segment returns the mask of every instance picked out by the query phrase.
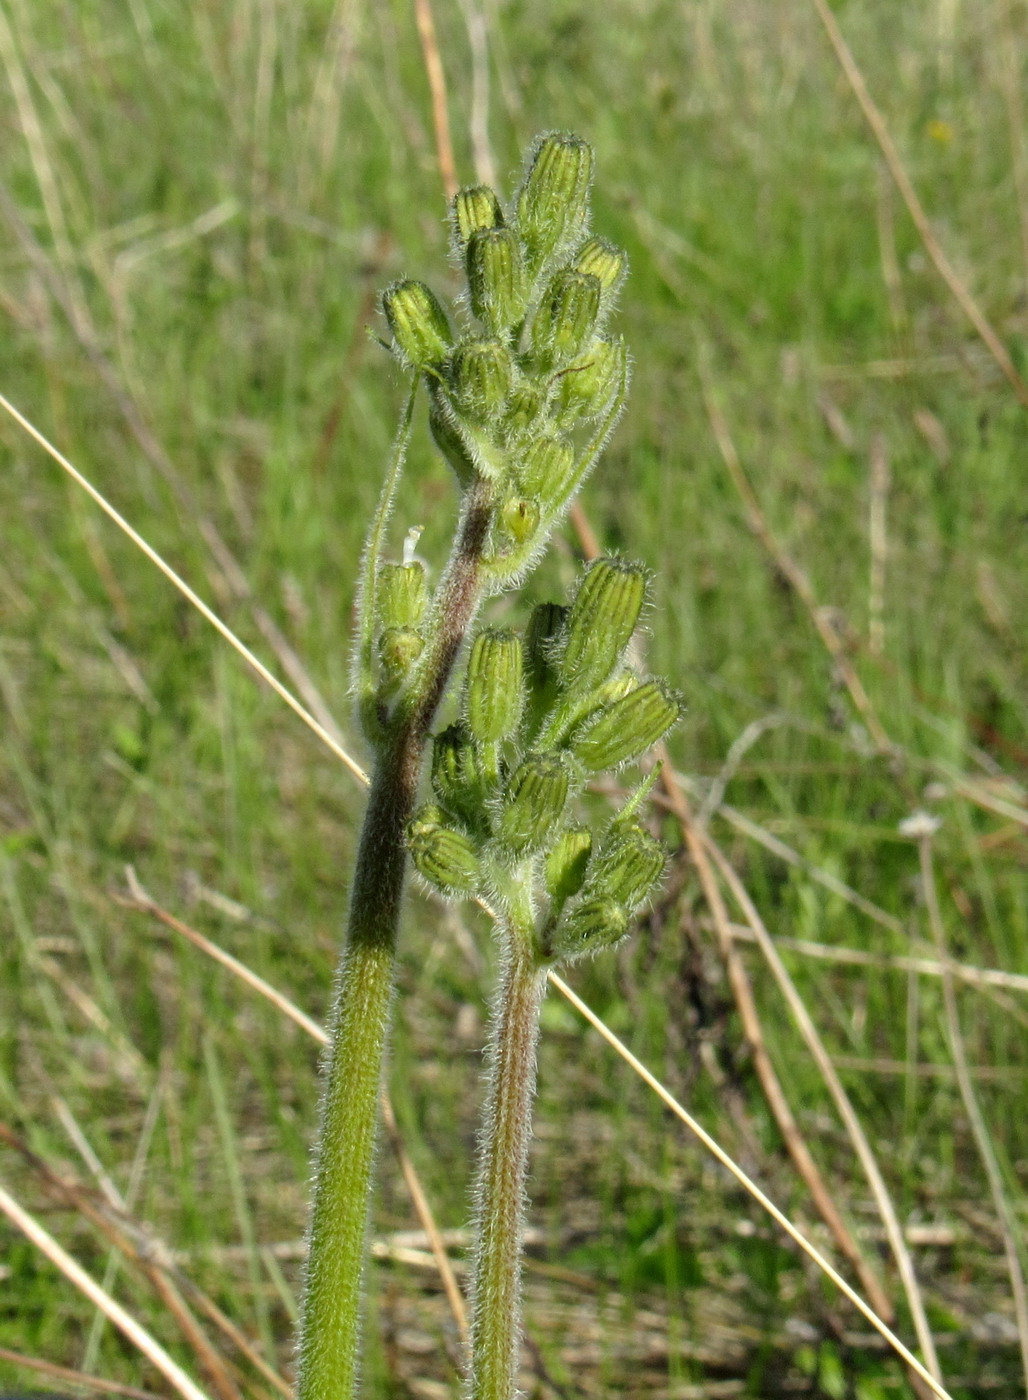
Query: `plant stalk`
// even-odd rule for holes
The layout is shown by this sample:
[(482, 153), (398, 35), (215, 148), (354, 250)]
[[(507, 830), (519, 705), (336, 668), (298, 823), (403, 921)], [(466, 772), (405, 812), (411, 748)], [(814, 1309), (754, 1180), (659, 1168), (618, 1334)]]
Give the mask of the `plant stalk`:
[(324, 1085), (298, 1349), (297, 1400), (351, 1400), (357, 1390), (365, 1255), (382, 1071), (390, 1025), (397, 937), (406, 869), (406, 827), (414, 809), (427, 735), (464, 636), (477, 610), (483, 587), (482, 555), (492, 508), (491, 489), (480, 482), (469, 490), (449, 565), (441, 582), (428, 643), (409, 691), (381, 737), (354, 872), (347, 934), (336, 980), (331, 1019), (331, 1040), (323, 1073)]
[(540, 1004), (545, 990), (545, 969), (539, 967), (530, 938), (524, 930), (507, 928), (504, 968), (493, 1014), (488, 1054), (489, 1085), (480, 1150), (479, 1174), (476, 1191), (477, 1218), (470, 1370), (467, 1394), (470, 1400), (511, 1400), (515, 1397), (521, 1337), (520, 1296), (522, 1237), (526, 1198), (525, 1186), (535, 1083)]

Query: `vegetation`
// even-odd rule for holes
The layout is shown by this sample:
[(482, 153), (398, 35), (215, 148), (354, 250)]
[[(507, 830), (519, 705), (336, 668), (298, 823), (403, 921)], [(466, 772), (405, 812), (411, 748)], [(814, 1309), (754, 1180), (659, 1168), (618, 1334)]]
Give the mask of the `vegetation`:
[[(1006, 373), (937, 272), (813, 5), (442, 6), (435, 16), (459, 178), (511, 188), (521, 149), (539, 126), (581, 131), (598, 151), (595, 227), (629, 252), (632, 274), (618, 323), (634, 353), (632, 405), (583, 501), (601, 552), (642, 559), (655, 573), (644, 660), (683, 692), (688, 714), (670, 739), (691, 845), (669, 796), (661, 834), (674, 851), (663, 895), (622, 949), (572, 969), (574, 986), (821, 1246), (841, 1259), (769, 1105), (767, 1065), (904, 1338), (916, 1331), (867, 1177), (730, 882), (740, 880), (769, 931), (850, 1097), (905, 1233), (950, 1394), (1020, 1394), (1024, 1386), (1001, 1213), (1016, 1256), (1025, 1213), (1026, 679), (1025, 411), (1010, 377), (1028, 373), (1028, 176), (1019, 109), (1026, 19), (1016, 6), (847, 3), (839, 21), (950, 264), (1012, 360)], [(43, 1167), (117, 1193), (272, 1367), (289, 1372), (317, 1090), (317, 1047), (302, 1029), (155, 915), (142, 896), (201, 931), (317, 1018), (326, 1016), (363, 800), (362, 790), (6, 416), (2, 444), (0, 852), (0, 1181), (215, 1395), (272, 1387), (178, 1279), (177, 1288), (212, 1339), (206, 1354), (143, 1263), (111, 1250), (111, 1207), (47, 1184)], [(95, 4), (11, 6), (0, 12), (4, 115), (1, 388), (294, 687), (316, 688), (362, 762), (347, 692), (357, 565), (406, 387), (372, 337), (389, 335), (376, 296), (397, 277), (436, 279), (450, 241), (424, 48), (407, 4)], [(842, 1301), (553, 991), (543, 1004), (522, 1385), (538, 1395), (853, 1394), (871, 1400), (910, 1383)], [(390, 1089), (402, 1140), (443, 1230), (464, 1232), (494, 953), (487, 918), (413, 895), (401, 939)], [(457, 1331), (391, 1148), (382, 1149), (374, 1214), (365, 1393), (446, 1397), (459, 1390)], [(0, 1223), (2, 1346), (153, 1391), (164, 1383), (15, 1227)], [(393, 531), (423, 526), (418, 555), (441, 561), (452, 529), (452, 473), (416, 416)], [(483, 621), (522, 626), (530, 604), (566, 595), (581, 571), (579, 521), (561, 530), (515, 614), (498, 598)], [(718, 889), (738, 935), (726, 975)], [(32, 1373), (0, 1358), (0, 1382), (25, 1387)], [(740, 1011), (741, 968), (764, 1041)], [(972, 973), (939, 977), (946, 950)]]

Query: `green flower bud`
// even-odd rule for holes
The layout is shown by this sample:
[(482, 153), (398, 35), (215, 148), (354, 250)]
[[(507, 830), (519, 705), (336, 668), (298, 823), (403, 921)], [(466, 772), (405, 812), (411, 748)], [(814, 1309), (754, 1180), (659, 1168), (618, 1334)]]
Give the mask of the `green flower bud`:
[(552, 671), (554, 667), (554, 658), (557, 644), (563, 633), (570, 610), (563, 605), (549, 602), (536, 605), (532, 612), (526, 631), (525, 643), (529, 673), (533, 680), (543, 673)]
[(474, 843), (465, 834), (442, 824), (444, 815), (438, 807), (428, 806), (417, 812), (408, 827), (408, 844), (414, 864), (421, 875), (445, 894), (472, 893), (478, 884), (479, 864)]
[(532, 430), (545, 406), (546, 395), (538, 386), (526, 381), (517, 386), (513, 391), (508, 402), (504, 418), (504, 432), (507, 441), (515, 441), (525, 436)]
[(594, 953), (618, 943), (629, 930), (629, 913), (613, 899), (601, 897), (585, 901), (570, 911), (558, 929), (554, 945), (554, 952), (558, 958), (572, 958)]
[(569, 615), (567, 643), (560, 661), (561, 672), (567, 684), (595, 686), (603, 682), (612, 672), (637, 625), (645, 596), (645, 575), (641, 566), (621, 560), (601, 559), (593, 563), (581, 581)]
[(569, 792), (569, 773), (564, 758), (555, 754), (536, 754), (528, 756), (514, 772), (508, 782), (495, 826), (497, 836), (517, 853), (543, 845), (562, 816)]
[(533, 319), (531, 335), (533, 353), (541, 368), (546, 370), (563, 368), (581, 354), (593, 338), (600, 310), (601, 284), (594, 275), (567, 270), (557, 274), (546, 291)]
[(515, 545), (522, 545), (532, 538), (539, 526), (541, 513), (538, 501), (521, 496), (512, 496), (502, 504), (499, 514), (499, 520), (502, 528)]
[(452, 203), (452, 218), (455, 241), (462, 250), (473, 234), (482, 230), (500, 227), (505, 223), (498, 198), (492, 189), (484, 185), (461, 189), (454, 197)]
[(600, 283), (604, 300), (608, 301), (616, 292), (622, 282), (627, 271), (628, 260), (625, 252), (604, 239), (594, 236), (585, 243), (575, 257), (574, 266), (580, 272), (596, 276)]
[(599, 418), (607, 413), (625, 381), (627, 366), (627, 351), (623, 339), (619, 337), (615, 342), (597, 338), (583, 355), (561, 372), (556, 381), (553, 405), (554, 416), (561, 422), (571, 424), (579, 418)]
[(391, 691), (399, 686), (424, 649), (424, 639), (419, 633), (409, 628), (390, 627), (383, 631), (378, 640), (378, 651), (386, 690)]
[(406, 361), (415, 368), (423, 370), (440, 365), (450, 351), (452, 336), (447, 316), (431, 289), (419, 281), (401, 280), (393, 283), (383, 294), (382, 306), (398, 349)]
[(533, 151), (529, 168), (516, 200), (518, 230), (525, 245), (528, 264), (533, 276), (544, 264), (554, 261), (578, 241), (586, 222), (593, 167), (593, 151), (587, 143), (570, 134), (553, 133), (541, 139)]
[(592, 849), (592, 834), (586, 827), (572, 827), (561, 834), (546, 857), (544, 869), (546, 888), (553, 899), (563, 901), (576, 895), (583, 886)]
[(505, 228), (490, 228), (474, 232), (468, 241), (465, 260), (473, 313), (493, 335), (503, 334), (520, 321), (525, 312), (526, 290), (519, 243), (512, 231)]
[(590, 873), (589, 890), (595, 895), (610, 898), (627, 909), (634, 910), (644, 903), (660, 882), (666, 867), (666, 853), (661, 843), (642, 828), (633, 824), (624, 831), (609, 849), (604, 851)]
[(385, 564), (380, 567), (377, 580), (379, 619), (382, 627), (388, 629), (414, 628), (420, 623), (427, 607), (428, 593), (424, 567), (418, 561), (410, 564)]
[(528, 732), (532, 733), (556, 700), (559, 688), (559, 675), (555, 661), (558, 643), (561, 638), (569, 609), (554, 603), (542, 603), (533, 609), (526, 632), (526, 665), (529, 684), (529, 699)]
[(514, 374), (513, 362), (509, 352), (498, 340), (472, 340), (459, 345), (451, 357), (448, 375), (453, 401), (459, 412), (475, 424), (484, 425), (496, 418), (502, 411), (511, 390)]
[(561, 497), (573, 470), (574, 454), (571, 442), (565, 438), (547, 435), (536, 439), (527, 445), (517, 464), (516, 473), (520, 484), (528, 493), (546, 500), (555, 500)]
[(454, 472), (461, 487), (466, 489), (477, 478), (478, 470), (470, 449), (453, 416), (453, 411), (440, 393), (432, 393), (429, 414), (429, 425), (432, 436), (438, 448)]
[(523, 652), (521, 640), (514, 632), (488, 628), (476, 637), (468, 659), (464, 703), (465, 720), (471, 735), (481, 743), (497, 742), (512, 735), (518, 726), (524, 705)]
[(486, 781), (481, 769), (477, 748), (463, 725), (453, 724), (434, 737), (431, 767), (432, 786), (440, 801), (450, 810), (467, 821), (474, 827), (485, 797)]
[(590, 721), (572, 737), (570, 747), (575, 756), (589, 771), (596, 772), (617, 767), (638, 757), (660, 740), (680, 718), (682, 708), (679, 699), (668, 691), (661, 681), (649, 681), (637, 687), (622, 699), (600, 711), (598, 717)]

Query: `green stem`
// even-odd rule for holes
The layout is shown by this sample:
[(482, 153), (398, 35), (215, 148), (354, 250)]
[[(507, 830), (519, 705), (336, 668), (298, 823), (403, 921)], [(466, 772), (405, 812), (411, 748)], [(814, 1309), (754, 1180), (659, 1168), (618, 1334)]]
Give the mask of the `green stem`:
[(389, 1032), (396, 945), (406, 866), (406, 827), (414, 808), (427, 735), (464, 635), (476, 611), (482, 592), (482, 553), (492, 506), (491, 490), (481, 482), (469, 490), (448, 569), (440, 585), (432, 631), (411, 690), (382, 736), (356, 861), (347, 936), (337, 978), (331, 1020), (331, 1042), (325, 1066), (320, 1135), (316, 1153), (306, 1275), (298, 1345), (297, 1400), (349, 1400), (357, 1393), (364, 1265), (382, 1069)]
[(494, 1010), (489, 1049), (489, 1088), (485, 1111), (477, 1191), (477, 1240), (468, 1400), (515, 1400), (520, 1344), (520, 1283), (525, 1184), (534, 1092), (539, 1012), (546, 978), (534, 955), (530, 927), (505, 929), (506, 946), (503, 973)]

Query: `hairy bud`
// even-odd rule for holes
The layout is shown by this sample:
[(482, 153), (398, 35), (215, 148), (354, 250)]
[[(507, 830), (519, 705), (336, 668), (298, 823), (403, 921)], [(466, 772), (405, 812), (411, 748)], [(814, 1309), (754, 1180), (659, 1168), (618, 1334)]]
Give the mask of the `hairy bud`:
[(424, 649), (424, 638), (416, 631), (410, 628), (391, 627), (384, 630), (379, 637), (378, 650), (384, 684), (383, 689), (388, 693), (395, 689), (401, 684)]
[(467, 341), (458, 346), (451, 357), (448, 375), (454, 404), (463, 416), (477, 425), (485, 425), (501, 413), (511, 390), (514, 374), (514, 367), (510, 353), (499, 340), (490, 339)]
[(629, 927), (629, 916), (626, 909), (610, 898), (598, 897), (579, 904), (568, 913), (558, 929), (553, 950), (558, 958), (573, 958), (594, 953), (617, 943), (625, 936)]
[(538, 529), (541, 517), (540, 507), (537, 500), (520, 496), (511, 496), (503, 503), (499, 512), (499, 522), (506, 535), (518, 546), (522, 545), (532, 538)]
[(595, 339), (585, 352), (562, 372), (557, 379), (554, 397), (554, 412), (559, 421), (570, 424), (580, 418), (600, 418), (610, 409), (626, 378), (627, 366), (627, 350), (621, 337), (613, 342), (605, 339)]
[(630, 910), (636, 910), (651, 895), (663, 876), (666, 865), (666, 853), (661, 843), (639, 826), (633, 824), (619, 836), (611, 847), (603, 852), (590, 873), (589, 888), (591, 893), (611, 899)]
[(546, 857), (544, 869), (547, 892), (556, 900), (563, 901), (574, 896), (583, 888), (592, 848), (592, 835), (587, 827), (572, 827), (561, 834)]
[(521, 486), (530, 494), (551, 501), (559, 498), (571, 475), (574, 463), (574, 454), (571, 442), (565, 438), (547, 435), (535, 439), (527, 445), (516, 466), (516, 473)]
[(499, 201), (494, 191), (485, 185), (460, 189), (453, 199), (451, 209), (454, 237), (459, 248), (463, 249), (473, 234), (480, 231), (503, 226), (504, 218)]
[(393, 283), (383, 294), (382, 305), (397, 348), (405, 360), (416, 369), (423, 370), (439, 366), (450, 352), (452, 336), (447, 316), (433, 292), (422, 281), (402, 280)]
[(598, 237), (592, 237), (584, 244), (575, 257), (574, 266), (577, 271), (597, 277), (601, 287), (601, 313), (606, 313), (627, 273), (628, 261), (626, 252), (606, 240)]
[(595, 686), (603, 682), (615, 667), (638, 622), (645, 595), (645, 573), (639, 565), (615, 559), (598, 559), (589, 569), (581, 581), (569, 615), (567, 643), (561, 661), (561, 672), (567, 684)]
[(431, 397), (429, 416), (429, 426), (434, 441), (453, 471), (461, 487), (468, 488), (478, 475), (476, 464), (467, 444), (453, 416), (452, 410), (441, 393), (434, 392)]
[(533, 319), (531, 333), (533, 354), (543, 371), (562, 368), (579, 356), (592, 340), (600, 311), (601, 285), (595, 276), (566, 269), (557, 274), (546, 291)]
[(526, 379), (515, 387), (508, 402), (504, 417), (504, 434), (507, 441), (514, 442), (530, 434), (535, 427), (546, 405), (546, 394), (541, 388)]
[(417, 562), (407, 564), (385, 564), (380, 567), (377, 578), (379, 615), (380, 624), (384, 628), (414, 628), (421, 622), (427, 606), (428, 592), (424, 566)]
[(468, 241), (465, 259), (467, 276), (473, 312), (493, 336), (504, 334), (520, 321), (525, 311), (526, 292), (520, 245), (513, 232), (505, 228), (490, 228), (474, 232)]
[(438, 807), (428, 806), (419, 810), (408, 825), (408, 844), (415, 867), (424, 878), (446, 894), (471, 893), (476, 888), (479, 872), (479, 862), (474, 843), (463, 833), (443, 824), (445, 816)]
[(477, 747), (462, 724), (452, 724), (434, 737), (431, 766), (432, 786), (439, 800), (448, 809), (475, 826), (486, 792), (486, 779), (481, 769)]
[(542, 845), (562, 817), (569, 793), (569, 774), (565, 761), (557, 754), (534, 754), (527, 757), (515, 771), (508, 782), (495, 827), (498, 837), (517, 854)]
[(476, 637), (468, 659), (464, 706), (466, 725), (472, 736), (481, 743), (497, 742), (512, 735), (519, 723), (524, 705), (523, 664), (523, 650), (520, 638), (514, 632), (488, 628)]
[(615, 768), (638, 757), (660, 740), (680, 718), (682, 708), (679, 699), (668, 691), (661, 681), (649, 681), (637, 687), (615, 703), (601, 710), (597, 718), (589, 722), (571, 738), (571, 750), (587, 770), (594, 772)]
[(557, 259), (578, 241), (587, 221), (589, 192), (593, 170), (593, 151), (586, 142), (570, 134), (552, 133), (541, 140), (534, 149), (529, 168), (516, 200), (518, 228), (526, 247), (530, 271), (534, 275), (542, 266)]

